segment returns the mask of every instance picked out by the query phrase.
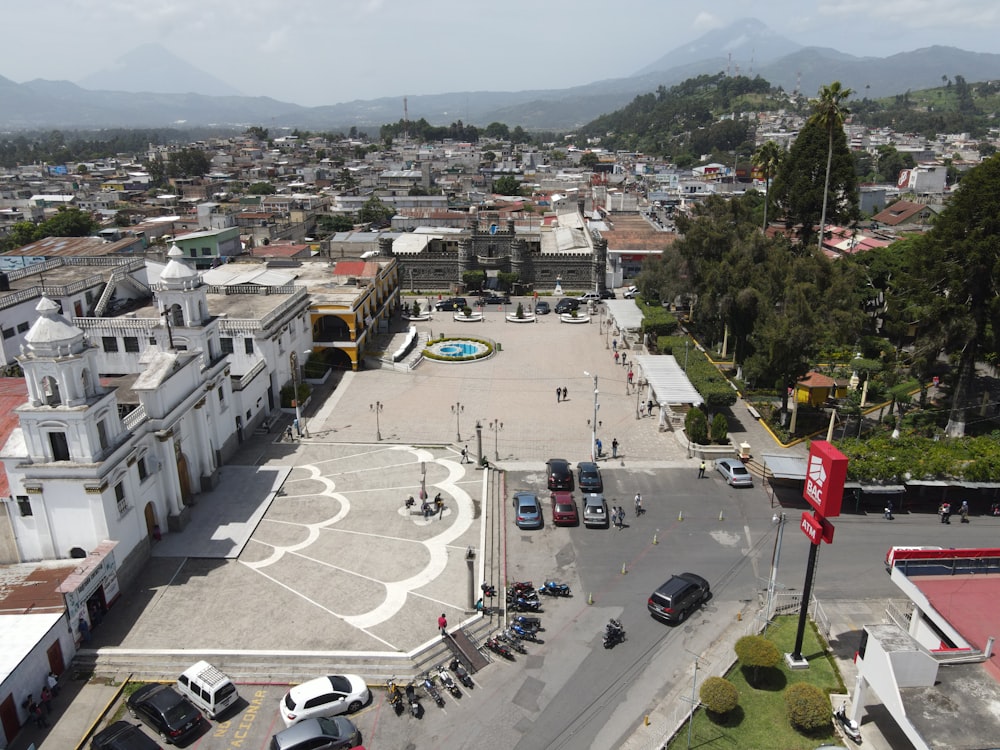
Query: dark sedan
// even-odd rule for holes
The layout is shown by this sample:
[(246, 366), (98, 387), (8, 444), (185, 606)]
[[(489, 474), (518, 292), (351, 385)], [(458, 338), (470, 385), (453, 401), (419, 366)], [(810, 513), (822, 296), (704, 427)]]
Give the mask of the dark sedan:
[(534, 310), (535, 314), (542, 315), (548, 314), (551, 312), (551, 308), (549, 302), (544, 300), (540, 300), (535, 303)]
[(599, 469), (596, 463), (587, 461), (578, 463), (577, 467), (578, 473), (577, 481), (581, 492), (594, 493), (603, 493), (603, 480)]
[(202, 723), (202, 715), (193, 704), (170, 687), (162, 684), (146, 684), (140, 688), (127, 699), (127, 708), (132, 716), (141, 720), (157, 733), (162, 741), (168, 743), (176, 743), (189, 737), (199, 730)]
[(160, 746), (150, 738), (137, 726), (125, 721), (117, 721), (112, 724), (94, 736), (91, 743), (92, 750), (161, 750)]
[(572, 491), (574, 488), (574, 481), (572, 472), (568, 461), (564, 459), (554, 458), (548, 460), (546, 464), (547, 470), (547, 486), (549, 490), (563, 490)]
[(483, 304), (488, 305), (494, 305), (509, 304), (511, 300), (508, 295), (491, 294), (483, 298)]

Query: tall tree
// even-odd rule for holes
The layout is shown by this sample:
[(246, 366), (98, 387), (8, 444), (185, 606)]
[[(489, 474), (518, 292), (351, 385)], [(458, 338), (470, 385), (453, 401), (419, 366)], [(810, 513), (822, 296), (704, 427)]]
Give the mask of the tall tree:
[(828, 148), (821, 217), (819, 232), (818, 245), (821, 252), (825, 227), (831, 168), (834, 148), (834, 134), (835, 130), (843, 131), (843, 123), (850, 110), (842, 104), (854, 92), (850, 89), (842, 87), (838, 80), (820, 89), (819, 97), (814, 103), (814, 112), (811, 118), (828, 132)]
[(768, 140), (753, 154), (752, 161), (753, 165), (763, 170), (765, 179), (765, 189), (763, 231), (766, 231), (768, 224), (768, 205), (771, 199), (771, 193), (770, 189), (772, 177), (775, 173), (782, 159), (784, 152), (774, 140)]
[(927, 338), (958, 361), (946, 434), (953, 436), (963, 436), (969, 408), (974, 407), (975, 362), (995, 357), (1000, 347), (1000, 155), (995, 155), (968, 172), (963, 179), (961, 190), (955, 192), (929, 234), (909, 245), (917, 277), (927, 283), (926, 317), (921, 321)]

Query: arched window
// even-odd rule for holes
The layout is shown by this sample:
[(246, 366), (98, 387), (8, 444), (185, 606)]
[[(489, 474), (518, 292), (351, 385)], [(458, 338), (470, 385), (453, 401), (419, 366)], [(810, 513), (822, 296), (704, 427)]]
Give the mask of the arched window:
[(42, 391), (42, 401), (47, 405), (54, 406), (62, 403), (58, 382), (53, 376), (44, 376), (41, 381)]
[(185, 326), (182, 307), (178, 304), (171, 305), (170, 311), (171, 323), (175, 326)]
[(83, 369), (81, 376), (81, 380), (84, 397), (90, 397), (92, 390), (92, 384), (89, 369)]

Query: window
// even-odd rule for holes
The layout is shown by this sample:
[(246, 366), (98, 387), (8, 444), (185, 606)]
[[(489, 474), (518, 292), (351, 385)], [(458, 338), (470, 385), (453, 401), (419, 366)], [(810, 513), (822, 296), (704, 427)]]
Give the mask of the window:
[(219, 386), (217, 390), (218, 397), (220, 405), (225, 405), (224, 394), (223, 386)]
[(49, 432), (49, 439), (52, 456), (52, 461), (66, 461), (70, 460), (67, 438), (65, 432)]
[(33, 514), (29, 497), (20, 495), (16, 498), (20, 514), (23, 517), (33, 516)]
[(122, 482), (118, 482), (115, 486), (114, 490), (115, 494), (118, 511), (120, 516), (124, 515), (128, 509), (128, 504), (125, 495), (124, 487)]
[(149, 343), (152, 347), (157, 345), (157, 341), (155, 337), (156, 336), (150, 336), (149, 339)]
[(197, 256), (197, 249), (193, 248), (189, 249), (188, 253), (191, 258), (196, 258)]
[(254, 354), (254, 343), (253, 338), (248, 337), (244, 339), (245, 354)]
[(124, 339), (124, 348), (125, 352), (135, 353), (139, 353), (139, 345), (137, 337), (126, 336)]
[(234, 343), (232, 337), (221, 337), (220, 340), (221, 349), (224, 354), (234, 354)]
[(212, 254), (211, 248), (202, 248), (201, 251), (201, 255), (204, 257), (213, 255)]
[(20, 333), (26, 332), (29, 329), (30, 325), (28, 322), (24, 322), (17, 325), (17, 332)]
[(106, 336), (102, 338), (103, 350), (107, 353), (118, 352), (118, 341), (116, 337), (110, 337)]
[(98, 438), (100, 447), (102, 450), (106, 450), (108, 446), (108, 438), (106, 425), (103, 419), (97, 423)]
[(148, 472), (145, 457), (140, 457), (137, 462), (137, 468), (140, 481), (144, 481), (148, 476)]
[(15, 337), (15, 328), (2, 328), (2, 335), (3, 339), (9, 339)]

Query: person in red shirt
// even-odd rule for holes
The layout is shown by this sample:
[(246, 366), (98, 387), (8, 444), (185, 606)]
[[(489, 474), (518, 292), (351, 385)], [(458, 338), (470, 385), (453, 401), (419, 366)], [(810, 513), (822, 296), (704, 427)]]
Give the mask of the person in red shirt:
[(438, 626), (440, 630), (442, 636), (446, 636), (447, 622), (446, 616), (443, 612), (438, 619)]

